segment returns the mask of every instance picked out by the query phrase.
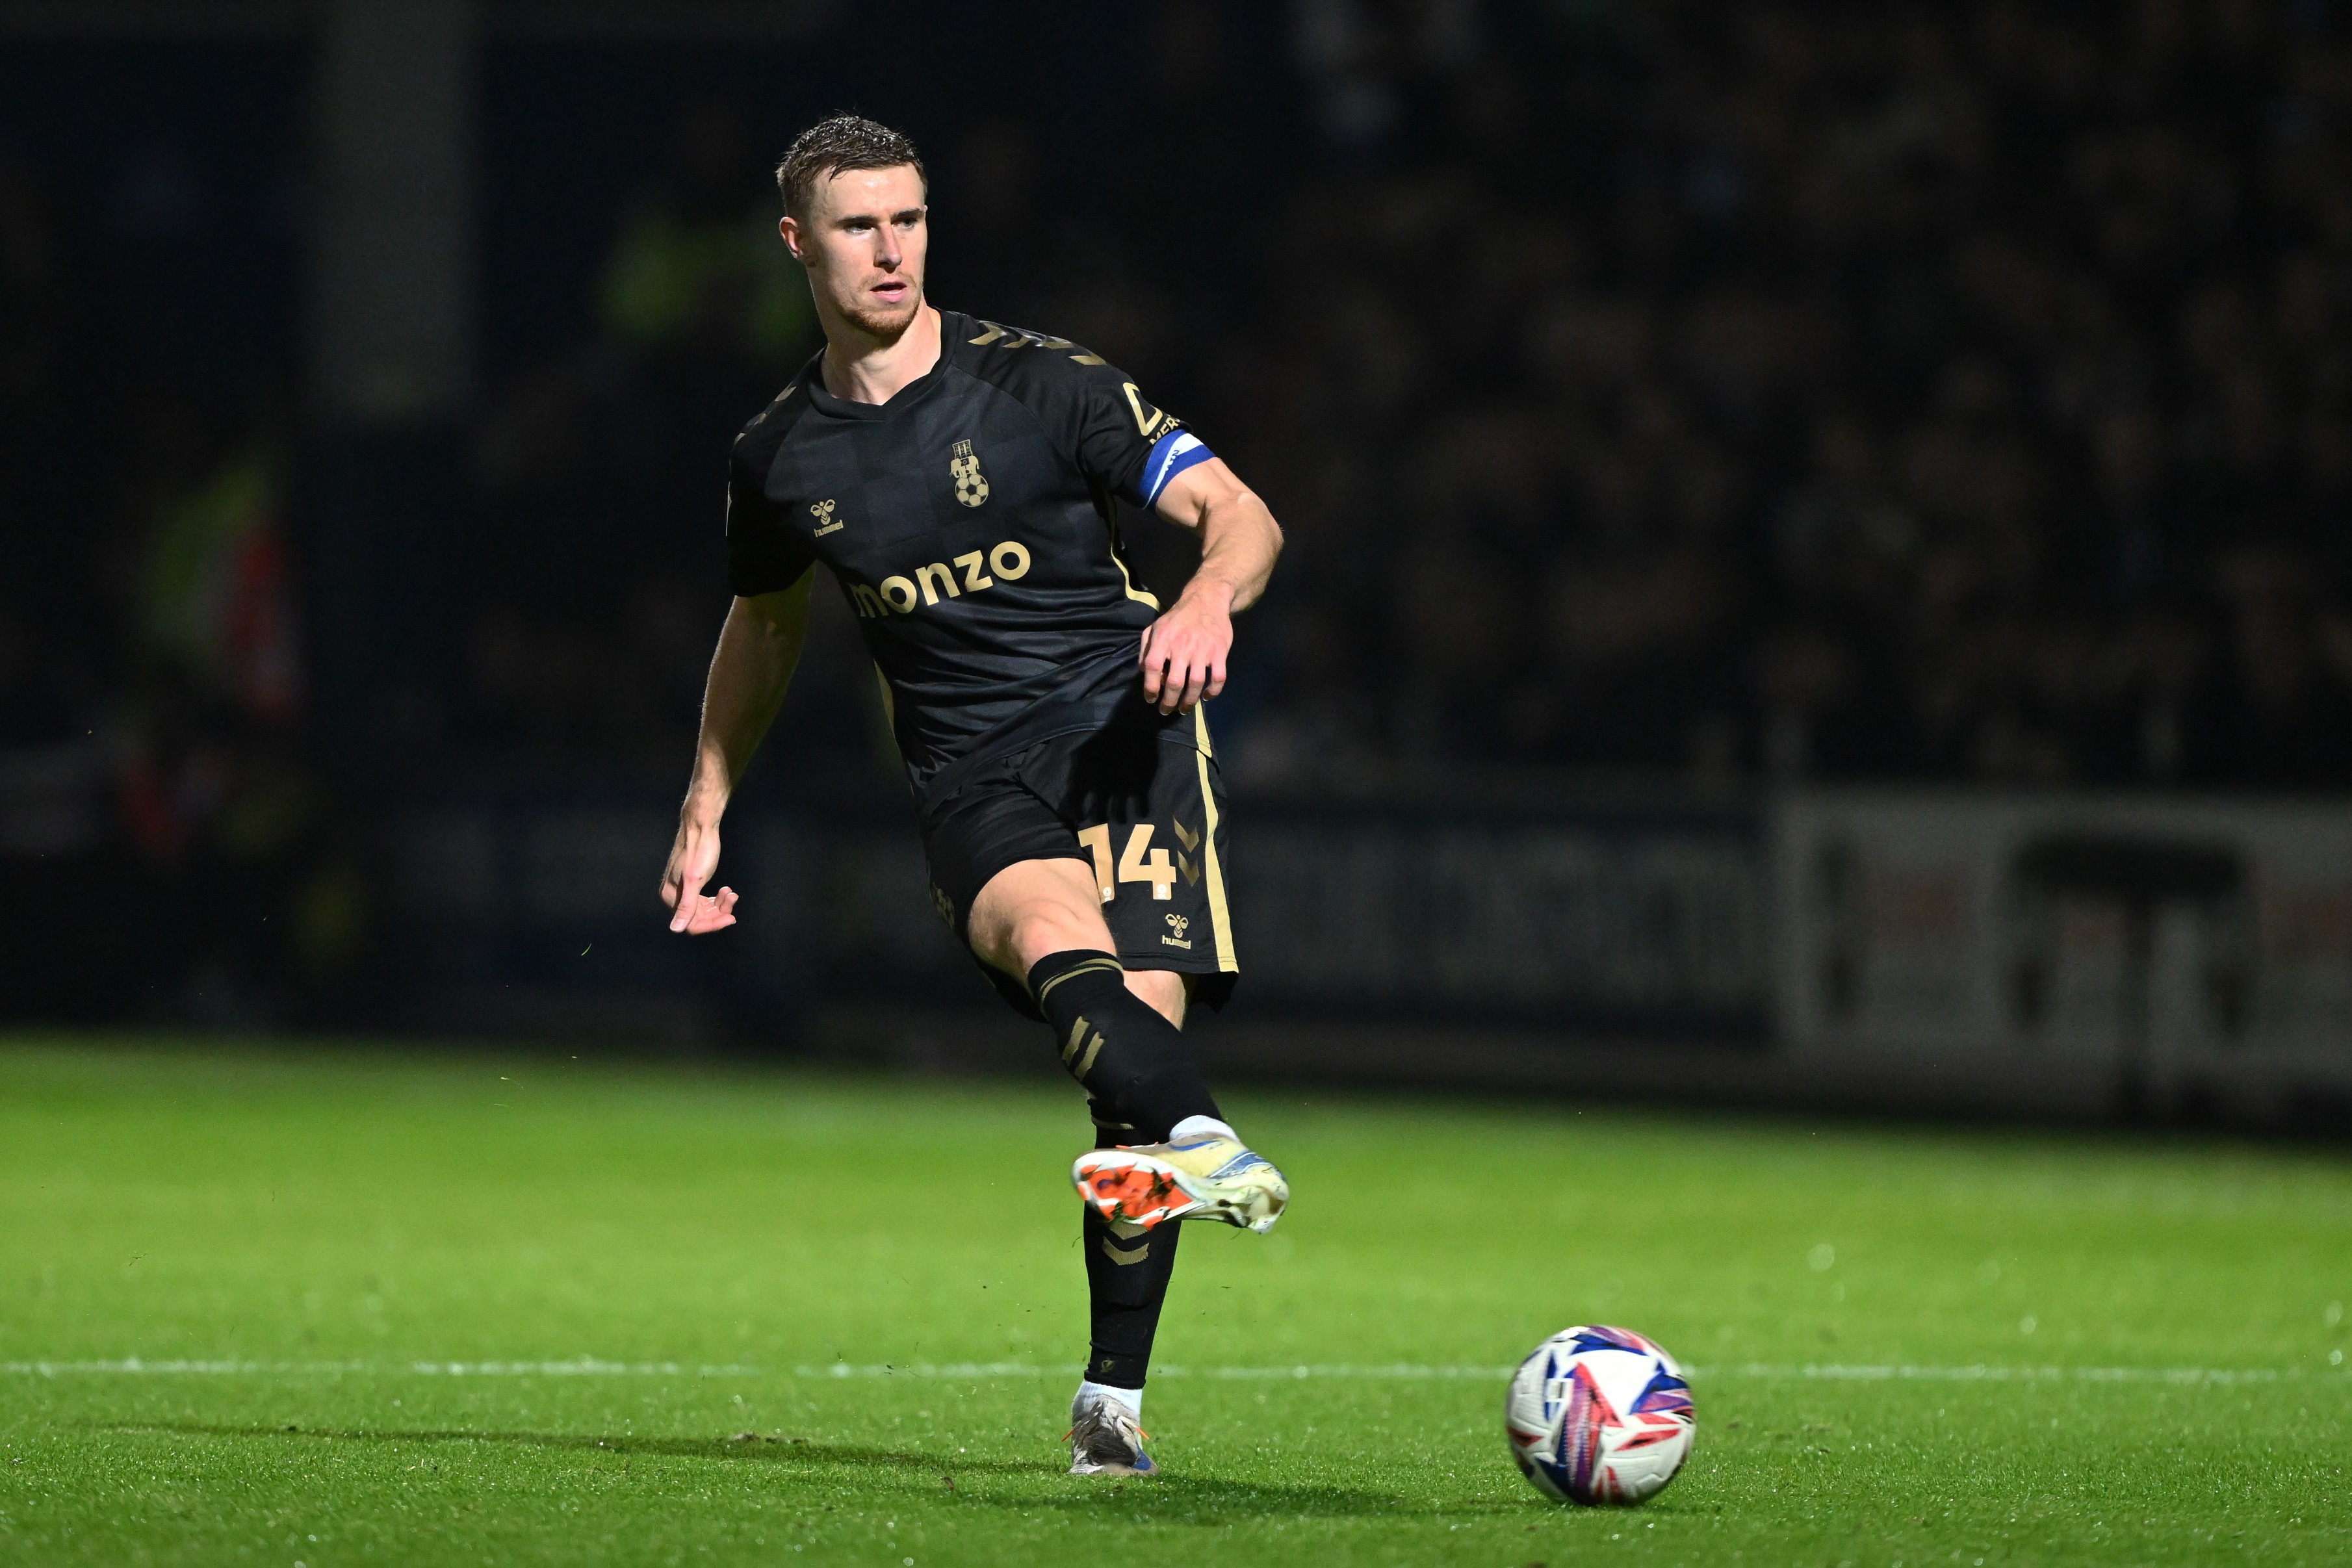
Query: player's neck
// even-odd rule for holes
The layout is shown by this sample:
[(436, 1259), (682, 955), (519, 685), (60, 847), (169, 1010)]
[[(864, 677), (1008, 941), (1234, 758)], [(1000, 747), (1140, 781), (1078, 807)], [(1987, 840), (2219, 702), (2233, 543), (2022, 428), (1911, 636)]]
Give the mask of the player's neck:
[(830, 324), (822, 372), (826, 392), (846, 401), (875, 404), (887, 403), (896, 393), (933, 369), (943, 351), (940, 312), (925, 302), (901, 334), (886, 341), (847, 323)]

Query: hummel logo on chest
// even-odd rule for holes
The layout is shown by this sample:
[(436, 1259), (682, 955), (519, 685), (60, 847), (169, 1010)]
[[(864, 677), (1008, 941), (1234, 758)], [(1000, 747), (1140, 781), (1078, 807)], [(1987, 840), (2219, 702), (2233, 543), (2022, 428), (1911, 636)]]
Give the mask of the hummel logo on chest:
[(838, 504), (835, 499), (828, 498), (818, 503), (812, 504), (809, 509), (818, 521), (819, 525), (814, 530), (814, 535), (820, 537), (840, 529), (845, 526), (845, 521), (832, 517)]

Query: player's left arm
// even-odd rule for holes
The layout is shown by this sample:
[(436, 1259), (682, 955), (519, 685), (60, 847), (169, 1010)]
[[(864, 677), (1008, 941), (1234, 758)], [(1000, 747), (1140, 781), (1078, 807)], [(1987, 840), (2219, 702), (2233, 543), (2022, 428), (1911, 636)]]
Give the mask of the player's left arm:
[(1223, 690), (1233, 634), (1231, 616), (1251, 606), (1263, 593), (1283, 545), (1283, 534), (1266, 505), (1218, 458), (1195, 461), (1168, 480), (1152, 503), (1156, 512), (1166, 520), (1196, 534), (1202, 544), (1201, 564), (1179, 599), (1144, 633), (1141, 653), (1144, 696), (1167, 714), (1186, 708)]

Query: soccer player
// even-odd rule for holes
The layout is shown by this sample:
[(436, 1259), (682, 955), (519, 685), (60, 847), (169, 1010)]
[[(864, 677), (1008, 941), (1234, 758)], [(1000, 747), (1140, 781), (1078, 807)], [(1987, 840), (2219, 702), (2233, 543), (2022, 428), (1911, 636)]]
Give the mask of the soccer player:
[[(1139, 1422), (1148, 1364), (1184, 1218), (1213, 1218), (1264, 1233), (1288, 1202), (1286, 1180), (1226, 1124), (1180, 1031), (1189, 1003), (1221, 1006), (1239, 969), (1225, 895), (1226, 805), (1202, 703), (1224, 686), (1234, 614), (1260, 597), (1282, 542), (1270, 511), (1199, 440), (1100, 356), (1066, 340), (938, 309), (925, 299), (928, 176), (908, 139), (871, 120), (839, 116), (803, 132), (778, 166), (782, 239), (806, 271), (827, 346), (735, 440), (727, 510), (731, 603), (709, 671), (693, 773), (661, 890), (677, 933), (707, 934), (735, 923), (735, 892), (703, 893), (719, 861), (721, 813), (786, 691), (805, 634), (814, 565), (827, 566), (854, 612), (877, 667), (913, 794), (936, 906), (1010, 1006), (1047, 1027), (1063, 1064), (1088, 1092), (1096, 1147), (1075, 1162), (1091, 1307), (1089, 1357), (1072, 1407), (1073, 1474), (1151, 1474)], [(1169, 607), (1133, 581), (1120, 550), (1120, 507), (1145, 507), (1200, 537), (1201, 567)]]

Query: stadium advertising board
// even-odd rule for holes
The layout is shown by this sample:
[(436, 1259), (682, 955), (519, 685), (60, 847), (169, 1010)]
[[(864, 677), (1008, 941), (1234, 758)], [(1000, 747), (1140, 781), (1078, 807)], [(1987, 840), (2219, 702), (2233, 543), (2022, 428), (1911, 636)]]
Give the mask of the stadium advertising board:
[(2352, 1093), (2352, 811), (2336, 805), (1853, 790), (1798, 792), (1774, 810), (1778, 1036), (1791, 1061), (1841, 1066), (1921, 1098), (1948, 1089), (1973, 1101), (2026, 1110), (2193, 1113), (2200, 1107), (2268, 1114)]
[(1748, 1037), (1761, 1033), (1769, 979), (1761, 923), (1768, 903), (1760, 831), (1753, 813), (1675, 815), (1586, 809), (1562, 811), (1356, 810), (1342, 813), (1263, 811), (1249, 821), (1234, 896), (1254, 1000), (1289, 1009), (1414, 1014), (1555, 1028), (1586, 1024)]
[[(1591, 807), (1485, 810), (1398, 804), (1333, 811), (1252, 807), (1237, 832), (1231, 894), (1251, 1013), (1415, 1017), (1544, 1030), (1585, 1026), (1759, 1040), (1767, 1013), (1766, 863), (1760, 818), (1753, 810), (1680, 812)], [(771, 1030), (797, 1008), (822, 998), (874, 998), (935, 1007), (979, 1003), (970, 962), (940, 929), (919, 849), (898, 822), (828, 824), (793, 810), (748, 811), (730, 828), (727, 877), (745, 896), (746, 921), (731, 939), (703, 953), (669, 936), (646, 884), (674, 817), (669, 802), (508, 803), (450, 802), (407, 822), (397, 858), (419, 995), (449, 994), (449, 1013), (478, 1016), (485, 996), (523, 1009), (575, 996), (666, 998), (667, 1016), (718, 999)]]

